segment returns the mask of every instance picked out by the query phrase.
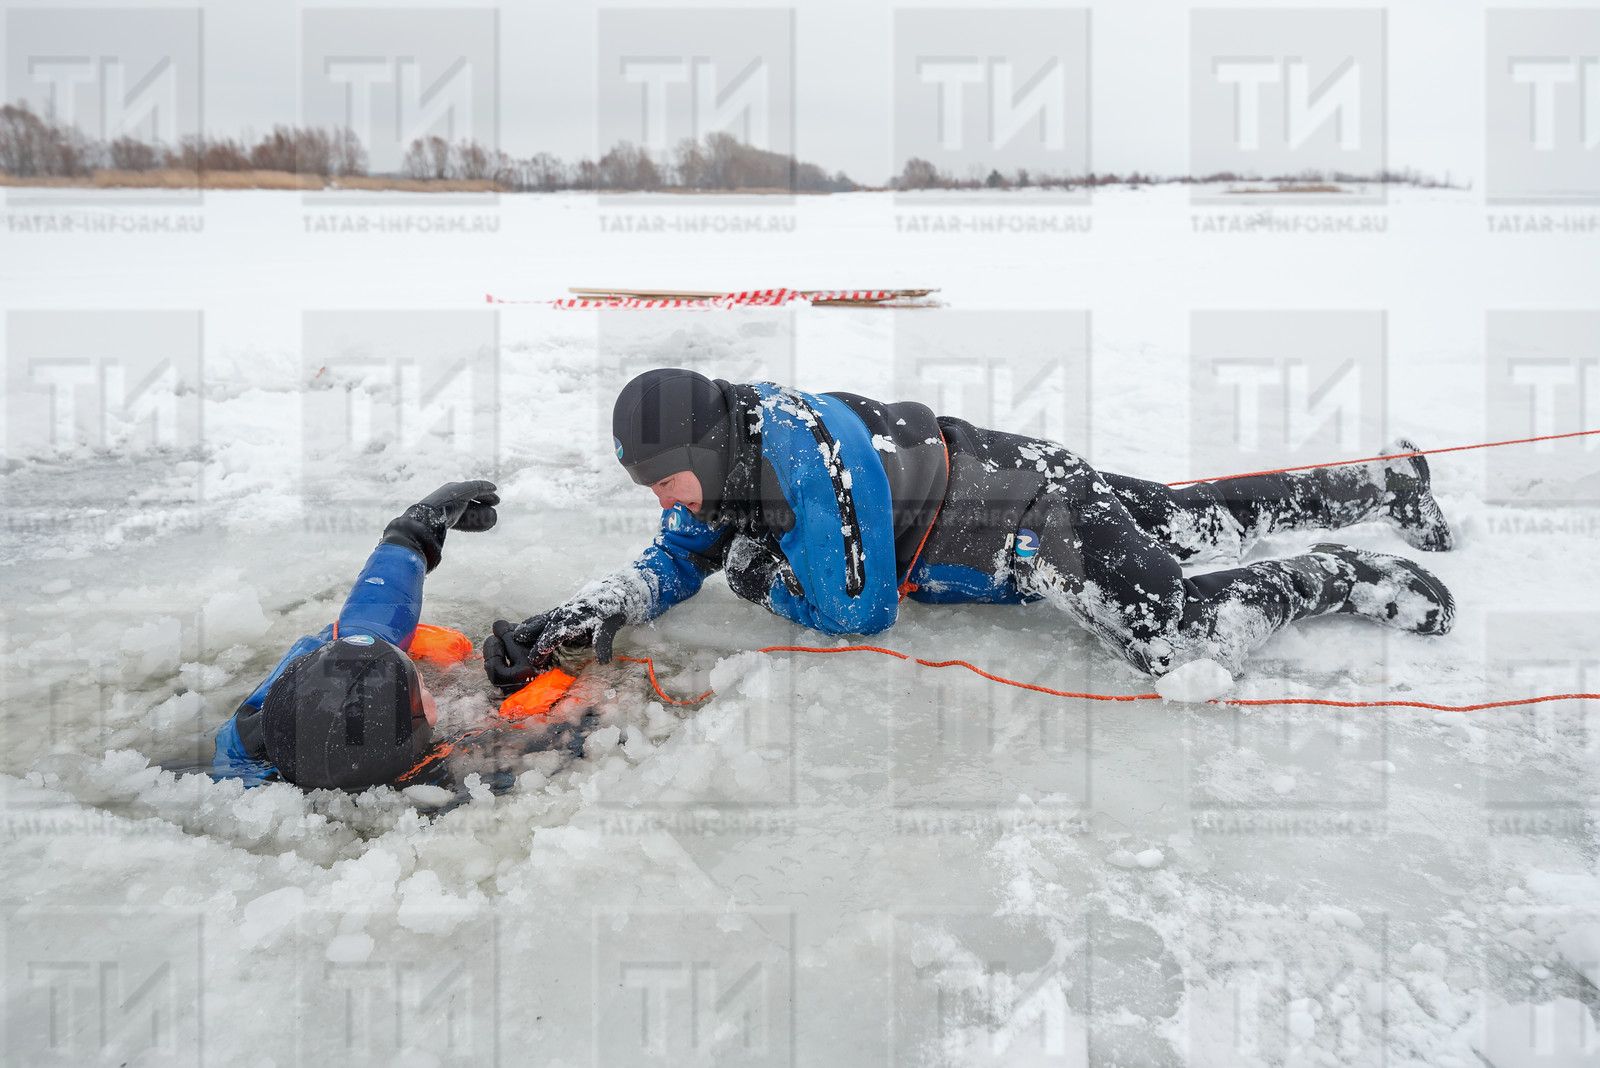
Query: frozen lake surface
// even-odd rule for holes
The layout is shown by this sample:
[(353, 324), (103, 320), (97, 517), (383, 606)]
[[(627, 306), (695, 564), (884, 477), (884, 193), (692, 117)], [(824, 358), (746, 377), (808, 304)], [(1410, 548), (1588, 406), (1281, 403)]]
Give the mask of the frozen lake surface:
[[(1492, 234), (1475, 193), (1398, 191), (1371, 207), (1192, 208), (1184, 188), (1105, 191), (1087, 205), (1021, 207), (993, 197), (943, 203), (865, 194), (782, 202), (602, 202), (580, 195), (407, 203), (284, 193), (207, 193), (202, 204), (109, 208), (92, 198), (10, 211), (0, 256), (8, 394), (0, 600), (4, 600), (3, 911), (11, 1052), (51, 1038), (77, 1061), (151, 1045), (210, 1063), (810, 1063), (1556, 1065), (1598, 1062), (1600, 704), (1568, 702), (1476, 713), (1067, 701), (873, 655), (761, 656), (763, 644), (829, 644), (737, 600), (720, 580), (652, 627), (624, 630), (618, 651), (655, 657), (670, 694), (717, 693), (696, 710), (663, 707), (632, 663), (586, 677), (578, 735), (513, 759), (500, 783), (467, 778), (460, 804), (428, 790), (339, 796), (176, 773), (209, 761), (210, 735), (295, 638), (328, 622), (386, 520), (443, 480), (494, 477), (506, 502), (494, 532), (451, 535), (423, 617), (481, 638), (493, 618), (529, 616), (633, 558), (658, 515), (611, 458), (611, 395), (629, 373), (659, 364), (927, 403), (977, 422), (1049, 430), (1100, 468), (1163, 480), (1371, 453), (1400, 433), (1433, 447), (1490, 439), (1512, 403), (1493, 389), (1492, 311), (1592, 307), (1599, 278), (1591, 235)], [(1445, 703), (1600, 689), (1600, 510), (1550, 500), (1596, 500), (1600, 448), (1535, 445), (1509, 470), (1476, 451), (1437, 457), (1434, 480), (1460, 548), (1426, 560), (1456, 592), (1456, 631), (1431, 641), (1337, 619), (1302, 624), (1261, 649), (1233, 696), (1399, 697)], [(1229, 318), (1309, 309), (1372, 314), (1378, 346), (1351, 350), (1367, 388), (1319, 399), (1315, 343), (1300, 411), (1222, 436), (1191, 353)], [(1051, 610), (906, 605), (882, 645), (1069, 690), (1135, 694), (1151, 686)], [(483, 301), (561, 296), (569, 284), (695, 288), (939, 286), (944, 308), (595, 313)], [(481, 725), (494, 706), (471, 663), (436, 678), (447, 725)], [(1412, 554), (1389, 527), (1369, 523), (1340, 535), (1362, 547)], [(1269, 538), (1256, 555), (1288, 555), (1326, 536), (1313, 532)], [(1369, 232), (1320, 232), (1315, 218), (1354, 214)], [(1239, 233), (1234, 222), (1266, 210), (1280, 229)]]

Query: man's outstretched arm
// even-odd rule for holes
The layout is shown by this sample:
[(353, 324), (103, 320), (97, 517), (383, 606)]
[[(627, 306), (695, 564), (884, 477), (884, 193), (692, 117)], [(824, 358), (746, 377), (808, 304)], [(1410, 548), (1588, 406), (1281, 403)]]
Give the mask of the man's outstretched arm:
[(485, 668), (492, 683), (504, 690), (515, 690), (546, 669), (558, 646), (590, 645), (600, 663), (611, 660), (614, 637), (623, 626), (647, 622), (699, 592), (706, 577), (721, 568), (728, 532), (700, 522), (681, 504), (663, 512), (660, 530), (652, 544), (627, 566), (587, 585), (567, 602), (515, 625), (503, 620), (494, 621), (492, 634), (484, 643)]

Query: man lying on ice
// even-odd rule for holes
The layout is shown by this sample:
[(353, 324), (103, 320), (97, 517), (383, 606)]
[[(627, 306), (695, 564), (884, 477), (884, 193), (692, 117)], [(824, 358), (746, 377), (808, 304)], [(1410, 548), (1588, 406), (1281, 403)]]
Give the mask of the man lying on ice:
[(398, 780), (419, 764), (431, 747), (437, 714), (434, 700), (420, 678), (413, 657), (425, 656), (442, 661), (458, 660), (471, 653), (471, 642), (455, 632), (419, 624), (424, 576), (440, 563), (447, 530), (486, 531), (495, 525), (499, 500), (495, 485), (485, 480), (445, 484), (388, 524), (379, 545), (371, 553), (335, 621), (315, 636), (300, 637), (216, 735), (213, 775), (246, 779), (251, 785), (279, 776), (302, 787), (357, 790)]
[[(618, 628), (654, 618), (697, 592), (706, 576), (720, 568), (735, 593), (801, 625), (831, 634), (874, 634), (894, 624), (901, 595), (940, 604), (1045, 602), (1079, 622), (1111, 651), (1153, 676), (1206, 657), (1237, 673), (1247, 652), (1296, 620), (1344, 612), (1418, 634), (1445, 634), (1452, 624), (1453, 598), (1438, 578), (1409, 560), (1324, 542), (1297, 556), (1185, 577), (1184, 561), (1237, 560), (1257, 537), (1284, 529), (1341, 528), (1371, 518), (1387, 519), (1418, 550), (1449, 550), (1453, 536), (1431, 492), (1426, 459), (1413, 457), (1300, 473), (1257, 476), (1177, 488), (1098, 471), (1059, 444), (974, 426), (914, 402), (884, 403), (847, 393), (810, 394), (770, 384), (736, 385), (677, 368), (641, 374), (622, 389), (612, 413), (616, 455), (635, 483), (651, 488), (664, 511), (659, 536), (631, 565), (582, 589), (570, 601), (515, 626), (498, 620), (484, 650), (490, 680), (506, 690), (535, 675), (558, 646), (584, 641), (606, 662)], [(1402, 439), (1389, 454), (1415, 451)]]

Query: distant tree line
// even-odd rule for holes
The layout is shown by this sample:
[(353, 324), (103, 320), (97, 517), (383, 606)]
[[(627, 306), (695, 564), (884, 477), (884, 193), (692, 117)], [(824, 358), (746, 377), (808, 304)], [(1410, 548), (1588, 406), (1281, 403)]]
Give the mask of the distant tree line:
[(66, 178), (85, 177), (104, 169), (137, 172), (171, 169), (190, 171), (274, 171), (330, 177), (367, 174), (367, 154), (357, 138), (348, 129), (278, 126), (251, 146), (232, 138), (185, 137), (175, 147), (124, 136), (107, 142), (90, 139), (75, 127), (38, 115), (25, 104), (0, 106), (0, 171), (19, 178), (46, 177)]
[(852, 191), (861, 188), (842, 171), (830, 175), (819, 166), (743, 143), (727, 133), (715, 132), (700, 140), (684, 139), (662, 160), (630, 141), (616, 144), (597, 160), (583, 159), (570, 163), (543, 151), (527, 158), (515, 158), (473, 142), (447, 142), (437, 136), (412, 142), (406, 154), (402, 169), (406, 177), (425, 179), (452, 178), (488, 178), (509, 189), (525, 191), (589, 190), (594, 191), (693, 191), (698, 192), (755, 190), (813, 193)]
[(1081, 188), (1111, 185), (1206, 184), (1259, 182), (1280, 185), (1303, 185), (1319, 183), (1349, 184), (1370, 183), (1399, 184), (1428, 188), (1454, 188), (1448, 176), (1438, 179), (1409, 168), (1398, 170), (1385, 169), (1369, 175), (1309, 170), (1290, 175), (1247, 175), (1231, 172), (1186, 176), (1154, 176), (1135, 171), (1124, 174), (1089, 172), (1075, 175), (1032, 172), (1025, 168), (1006, 173), (991, 168), (986, 175), (977, 167), (964, 178), (942, 170), (926, 159), (914, 157), (907, 161), (900, 175), (891, 180), (891, 187), (898, 190), (942, 189), (947, 190), (1046, 188)]
[[(404, 155), (399, 176), (416, 181), (482, 181), (510, 191), (644, 191), (683, 192), (750, 191), (822, 193), (863, 189), (841, 171), (830, 174), (819, 166), (747, 144), (722, 131), (698, 139), (685, 139), (660, 156), (629, 142), (618, 143), (597, 159), (569, 162), (545, 152), (518, 158), (474, 140), (448, 140), (434, 135), (412, 141)], [(107, 142), (88, 138), (75, 127), (35, 113), (25, 103), (0, 105), (0, 172), (16, 178), (86, 178), (102, 170), (133, 172), (178, 170), (192, 173), (262, 171), (337, 178), (370, 175), (367, 149), (350, 129), (279, 125), (253, 143), (234, 138), (189, 135), (173, 146), (123, 136)], [(1281, 184), (1382, 182), (1436, 188), (1452, 184), (1408, 169), (1367, 175), (1307, 171), (1294, 175), (1260, 176), (1223, 172), (1201, 176), (1150, 176), (1139, 172), (1070, 174), (973, 168), (965, 178), (945, 172), (926, 159), (913, 157), (889, 184), (897, 190), (1058, 188), (1179, 183), (1267, 182)]]
[[(434, 135), (412, 141), (404, 155), (400, 176), (419, 181), (480, 180), (516, 191), (723, 191), (756, 190), (815, 193), (847, 191), (859, 188), (847, 175), (743, 143), (720, 131), (699, 140), (685, 139), (661, 160), (637, 145), (620, 142), (597, 160), (583, 159), (569, 163), (547, 152), (520, 159), (471, 139), (450, 141)], [(40, 115), (25, 103), (0, 105), (0, 172), (19, 178), (81, 178), (102, 170), (140, 172), (166, 169), (188, 171), (274, 171), (333, 178), (369, 175), (367, 151), (352, 131), (342, 128), (279, 126), (252, 144), (232, 137), (188, 136), (173, 147), (125, 136), (108, 142), (89, 139), (77, 128)]]

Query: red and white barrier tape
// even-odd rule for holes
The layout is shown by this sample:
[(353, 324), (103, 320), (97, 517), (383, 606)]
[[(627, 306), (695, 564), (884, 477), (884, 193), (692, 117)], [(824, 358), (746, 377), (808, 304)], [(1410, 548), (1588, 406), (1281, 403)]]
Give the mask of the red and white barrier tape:
[(900, 298), (904, 295), (894, 290), (840, 290), (806, 291), (777, 288), (734, 292), (711, 297), (574, 297), (549, 300), (508, 300), (485, 293), (486, 302), (492, 304), (533, 304), (546, 305), (561, 309), (591, 309), (610, 308), (633, 309), (701, 309), (778, 306), (794, 303), (881, 303)]

